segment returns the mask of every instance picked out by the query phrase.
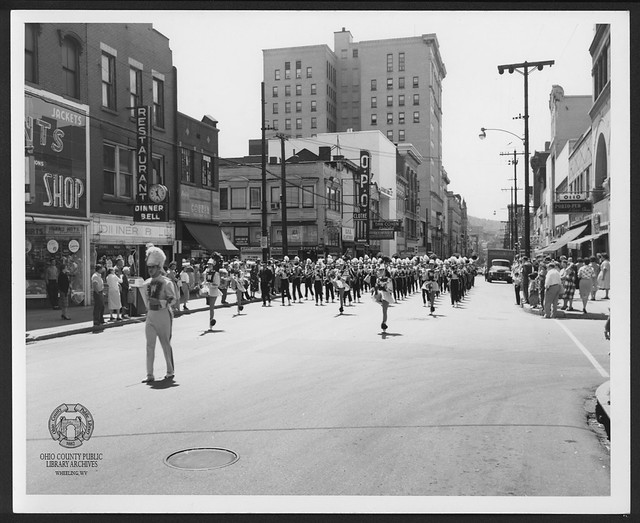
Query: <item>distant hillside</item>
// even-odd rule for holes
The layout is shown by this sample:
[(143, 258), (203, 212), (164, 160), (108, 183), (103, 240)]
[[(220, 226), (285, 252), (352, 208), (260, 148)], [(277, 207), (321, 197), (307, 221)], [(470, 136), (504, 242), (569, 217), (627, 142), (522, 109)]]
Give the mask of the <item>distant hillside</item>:
[(482, 228), (485, 234), (489, 234), (488, 235), (501, 233), (504, 229), (504, 224), (501, 223), (501, 221), (494, 220), (490, 220), (468, 216), (468, 226), (475, 228)]

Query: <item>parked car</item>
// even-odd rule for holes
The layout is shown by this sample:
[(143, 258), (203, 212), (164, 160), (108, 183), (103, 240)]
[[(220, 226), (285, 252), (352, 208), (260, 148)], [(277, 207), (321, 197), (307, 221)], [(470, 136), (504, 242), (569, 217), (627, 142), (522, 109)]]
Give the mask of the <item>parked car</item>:
[(495, 259), (491, 261), (491, 265), (485, 274), (485, 278), (487, 282), (500, 281), (505, 281), (512, 284), (513, 280), (511, 269), (511, 262), (506, 259)]

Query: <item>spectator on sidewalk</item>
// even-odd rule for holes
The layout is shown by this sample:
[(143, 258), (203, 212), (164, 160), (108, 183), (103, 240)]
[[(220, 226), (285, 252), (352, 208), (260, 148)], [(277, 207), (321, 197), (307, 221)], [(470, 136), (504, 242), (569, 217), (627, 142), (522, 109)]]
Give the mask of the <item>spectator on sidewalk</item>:
[(67, 320), (71, 319), (68, 315), (68, 309), (70, 294), (71, 294), (70, 281), (68, 276), (69, 272), (66, 265), (62, 265), (58, 278), (59, 302), (62, 310), (61, 318)]
[[(121, 320), (120, 312), (121, 308), (121, 300), (120, 289), (122, 280), (115, 274), (115, 270), (112, 266), (107, 272), (106, 282), (108, 290), (108, 308), (110, 313), (110, 317), (109, 321), (117, 321)], [(114, 313), (116, 314), (116, 319), (112, 318)]]
[(524, 256), (522, 259), (521, 269), (522, 277), (522, 292), (524, 300), (524, 303), (529, 303), (529, 287), (530, 275), (534, 270), (532, 265), (528, 257)]
[(573, 311), (574, 309), (572, 305), (576, 288), (576, 269), (574, 264), (567, 261), (562, 262), (561, 276), (562, 284), (564, 288), (564, 292), (561, 297), (563, 300), (563, 305), (560, 310), (566, 310)]
[(190, 291), (190, 276), (188, 270), (190, 268), (190, 264), (187, 263), (183, 268), (179, 275), (180, 287), (180, 302), (183, 306), (183, 310), (189, 310), (187, 304), (189, 299)]
[(609, 257), (607, 253), (602, 253), (602, 261), (600, 267), (600, 271), (597, 280), (598, 288), (605, 291), (605, 295), (603, 299), (609, 300), (610, 280), (610, 262)]
[(592, 301), (596, 301), (596, 295), (598, 288), (598, 277), (600, 270), (600, 265), (596, 256), (591, 256), (589, 259), (589, 264), (593, 269), (592, 283), (592, 287), (590, 296)]
[(590, 296), (592, 295), (593, 287), (593, 282), (595, 278), (594, 273), (594, 269), (591, 263), (587, 260), (580, 259), (582, 266), (578, 269), (579, 287), (579, 291), (583, 306), (583, 313), (587, 313), (586, 307)]
[(59, 271), (56, 265), (56, 262), (54, 258), (51, 258), (49, 265), (46, 267), (45, 271), (46, 289), (49, 300), (53, 309), (55, 310), (59, 309), (58, 302), (59, 291), (58, 287), (58, 283)]
[(544, 318), (555, 318), (557, 314), (558, 299), (561, 293), (561, 277), (556, 262), (551, 261), (548, 265), (548, 270), (545, 279)]
[(122, 267), (121, 271), (118, 275), (121, 279), (121, 287), (120, 291), (121, 301), (121, 314), (123, 319), (129, 318), (129, 288), (130, 267)]
[(522, 273), (522, 269), (521, 264), (517, 256), (511, 267), (513, 283), (514, 287), (515, 295), (516, 305), (521, 306), (521, 291), (523, 279)]
[(94, 273), (91, 278), (93, 309), (93, 323), (94, 327), (101, 326), (104, 322), (104, 284), (103, 277), (104, 269), (101, 264), (96, 264)]
[(271, 305), (271, 287), (272, 281), (274, 277), (273, 272), (270, 267), (266, 262), (262, 261), (260, 264), (260, 269), (258, 273), (258, 277), (260, 282), (260, 291), (263, 304), (263, 307), (267, 306), (267, 301), (270, 307)]

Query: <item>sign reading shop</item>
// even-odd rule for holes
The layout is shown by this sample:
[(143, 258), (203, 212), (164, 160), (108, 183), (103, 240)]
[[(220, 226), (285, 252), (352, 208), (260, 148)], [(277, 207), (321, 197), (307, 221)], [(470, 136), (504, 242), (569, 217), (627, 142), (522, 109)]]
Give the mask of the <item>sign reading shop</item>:
[(81, 106), (72, 106), (50, 94), (40, 90), (25, 90), (25, 203), (27, 212), (62, 216), (87, 217), (87, 196), (86, 191), (87, 169), (87, 115)]
[(151, 145), (151, 108), (147, 106), (136, 106), (134, 110), (136, 129), (136, 178), (137, 196), (133, 211), (134, 222), (165, 222), (168, 218), (168, 205), (167, 201), (168, 193), (166, 187), (159, 185), (149, 185), (149, 179), (152, 169), (151, 160), (152, 156)]

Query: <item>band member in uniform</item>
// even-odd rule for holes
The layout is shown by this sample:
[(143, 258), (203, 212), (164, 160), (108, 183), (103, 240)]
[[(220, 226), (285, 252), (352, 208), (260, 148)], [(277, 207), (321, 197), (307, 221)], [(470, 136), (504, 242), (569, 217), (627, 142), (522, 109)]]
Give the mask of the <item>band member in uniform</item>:
[(165, 359), (167, 372), (165, 379), (174, 379), (174, 362), (172, 348), (170, 342), (172, 331), (172, 308), (177, 299), (174, 286), (170, 279), (162, 275), (162, 270), (166, 257), (163, 251), (156, 247), (150, 247), (146, 253), (146, 264), (150, 277), (144, 284), (146, 288), (143, 294), (146, 298), (148, 311), (145, 324), (146, 346), (146, 360), (147, 376), (143, 382), (147, 383), (155, 381), (153, 369), (155, 353), (156, 339), (160, 340)]
[(220, 282), (220, 273), (219, 271), (222, 266), (222, 261), (221, 256), (217, 253), (213, 253), (212, 257), (208, 260), (206, 269), (203, 274), (203, 282), (202, 286), (206, 289), (207, 301), (209, 308), (209, 319), (210, 317), (209, 325), (210, 329), (215, 325), (216, 321), (214, 318), (215, 304), (220, 292), (219, 290)]
[(381, 327), (384, 332), (387, 328), (387, 312), (389, 305), (393, 299), (393, 284), (391, 276), (388, 270), (382, 263), (377, 269), (377, 274), (375, 286), (375, 292), (374, 297), (376, 302), (380, 304), (382, 308), (382, 320)]

